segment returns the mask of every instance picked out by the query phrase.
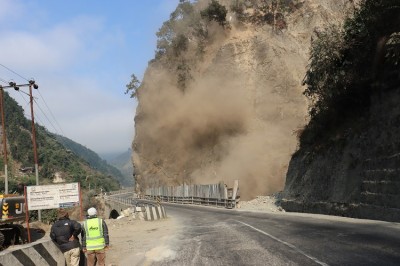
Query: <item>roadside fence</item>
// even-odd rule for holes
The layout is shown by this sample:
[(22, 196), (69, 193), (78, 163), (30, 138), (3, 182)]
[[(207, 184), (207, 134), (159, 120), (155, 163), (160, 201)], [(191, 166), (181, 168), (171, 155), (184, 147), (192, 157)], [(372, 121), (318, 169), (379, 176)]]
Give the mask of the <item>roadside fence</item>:
[(231, 208), (236, 208), (237, 205), (240, 199), (239, 192), (238, 180), (234, 180), (234, 188), (228, 188), (227, 185), (222, 182), (217, 184), (199, 185), (188, 185), (184, 184), (180, 186), (172, 187), (174, 186), (166, 186), (155, 188), (150, 188), (146, 189), (144, 197), (146, 199), (161, 202), (165, 202), (183, 204), (203, 205), (220, 207)]

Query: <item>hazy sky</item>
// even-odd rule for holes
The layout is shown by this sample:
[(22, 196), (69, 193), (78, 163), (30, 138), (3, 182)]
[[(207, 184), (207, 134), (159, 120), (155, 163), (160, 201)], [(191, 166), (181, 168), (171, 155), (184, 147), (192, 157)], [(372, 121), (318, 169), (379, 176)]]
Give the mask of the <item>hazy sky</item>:
[[(132, 72), (141, 80), (149, 60), (153, 59), (156, 46), (156, 32), (178, 4), (180, 0), (63, 0), (0, 0), (0, 65), (0, 84), (13, 80), (19, 84), (26, 83), (26, 79), (35, 78), (40, 90), (32, 92), (35, 98), (34, 111), (36, 122), (45, 126), (49, 131), (63, 135), (101, 154), (125, 152), (131, 145), (134, 134), (134, 118), (137, 101), (124, 94)], [(25, 113), (30, 119), (29, 99), (24, 93), (9, 90), (10, 95), (25, 109)], [(16, 73), (6, 70), (3, 65)], [(20, 90), (28, 92), (28, 87)]]

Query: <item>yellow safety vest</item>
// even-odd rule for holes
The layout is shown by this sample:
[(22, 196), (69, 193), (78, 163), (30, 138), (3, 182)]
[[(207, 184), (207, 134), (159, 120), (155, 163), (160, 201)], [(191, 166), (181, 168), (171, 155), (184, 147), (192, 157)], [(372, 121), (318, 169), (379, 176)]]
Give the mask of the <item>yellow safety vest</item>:
[(84, 224), (84, 228), (86, 236), (86, 249), (89, 250), (99, 250), (104, 248), (105, 246), (105, 240), (103, 234), (103, 232), (102, 219), (95, 217), (97, 218), (92, 218), (85, 221)]

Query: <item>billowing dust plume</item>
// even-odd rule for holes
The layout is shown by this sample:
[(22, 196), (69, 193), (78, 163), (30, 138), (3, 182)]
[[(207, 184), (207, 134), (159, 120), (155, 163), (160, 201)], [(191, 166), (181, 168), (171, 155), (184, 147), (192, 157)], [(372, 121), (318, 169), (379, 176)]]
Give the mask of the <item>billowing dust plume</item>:
[[(169, 74), (161, 70), (148, 69), (144, 86), (140, 93), (140, 104), (136, 121), (136, 134), (135, 141), (136, 149), (135, 166), (138, 171), (138, 182), (145, 186), (174, 185), (185, 183), (208, 184), (223, 181), (231, 188), (234, 179), (238, 179), (240, 183), (240, 195), (245, 199), (258, 195), (280, 191), (283, 187), (287, 164), (296, 144), (296, 140), (292, 133), (299, 121), (287, 121), (283, 116), (286, 107), (282, 107), (282, 100), (279, 94), (270, 93), (257, 103), (245, 83), (248, 77), (231, 75), (222, 69), (200, 78), (183, 92), (174, 86)], [(289, 100), (288, 106), (292, 104)]]
[(231, 188), (234, 180), (239, 180), (240, 196), (245, 200), (258, 195), (264, 195), (283, 190), (286, 172), (291, 156), (295, 150), (297, 141), (294, 132), (305, 124), (307, 103), (302, 93), (301, 81), (304, 75), (308, 57), (309, 41), (312, 30), (323, 19), (332, 17), (326, 6), (316, 5), (318, 13), (311, 10), (316, 7), (310, 5), (307, 10), (309, 16), (303, 17), (303, 10), (294, 15), (293, 20), (298, 19), (295, 28), (289, 28), (290, 33), (273, 34), (269, 28), (231, 30), (218, 38), (213, 38), (214, 42), (209, 44), (203, 61), (198, 66), (191, 66), (193, 78), (184, 91), (176, 87), (176, 74), (156, 64), (150, 65), (146, 72), (139, 94), (139, 104), (135, 120), (134, 161), (137, 182), (141, 189), (163, 185), (206, 184), (224, 182)]
[[(313, 29), (342, 18), (347, 5), (326, 0), (304, 2), (304, 7), (288, 18), (288, 29), (278, 33), (272, 33), (269, 26), (260, 27), (256, 26), (224, 29), (215, 25), (208, 28), (210, 36), (202, 61), (190, 66), (192, 79), (184, 90), (177, 88), (176, 75), (173, 70), (177, 66), (166, 64), (151, 64), (147, 70), (139, 94), (139, 103), (135, 119), (134, 162), (137, 183), (142, 191), (146, 188), (164, 185), (197, 184), (209, 184), (223, 182), (232, 188), (234, 180), (239, 180), (240, 197), (245, 200), (260, 195), (270, 194), (283, 189), (288, 165), (297, 143), (294, 132), (305, 125), (307, 103), (302, 93), (301, 81), (305, 73), (311, 36)], [(234, 26), (234, 13), (229, 16)], [(204, 5), (210, 1), (199, 1)]]

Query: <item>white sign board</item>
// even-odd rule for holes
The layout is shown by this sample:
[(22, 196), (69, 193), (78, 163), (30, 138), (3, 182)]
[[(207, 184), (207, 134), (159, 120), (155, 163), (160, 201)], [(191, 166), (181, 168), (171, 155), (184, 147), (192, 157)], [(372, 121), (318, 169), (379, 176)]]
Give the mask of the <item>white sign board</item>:
[(68, 183), (66, 184), (45, 185), (31, 186), (26, 187), (28, 210), (54, 209), (57, 208), (66, 208), (75, 206), (79, 206), (80, 201), (79, 188), (79, 183)]

